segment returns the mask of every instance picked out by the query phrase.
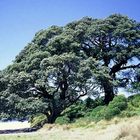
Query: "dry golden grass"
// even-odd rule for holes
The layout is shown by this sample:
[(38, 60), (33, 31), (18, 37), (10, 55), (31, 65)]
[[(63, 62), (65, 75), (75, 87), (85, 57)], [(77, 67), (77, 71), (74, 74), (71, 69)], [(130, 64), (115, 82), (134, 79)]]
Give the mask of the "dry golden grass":
[(127, 122), (121, 126), (118, 136), (116, 139), (117, 140), (140, 140), (140, 120), (138, 119), (132, 119), (132, 120)]
[[(48, 140), (50, 137), (50, 140), (51, 140), (53, 136), (54, 139), (60, 138), (61, 140), (65, 140), (65, 139), (69, 140), (73, 139), (74, 140), (140, 140), (140, 117), (133, 117), (131, 118), (125, 118), (121, 119), (119, 118), (115, 118), (110, 121), (101, 121), (97, 123), (91, 122), (93, 123), (87, 124), (89, 125), (85, 128), (81, 127), (82, 128), (75, 128), (74, 125), (65, 125), (61, 126), (57, 125), (53, 125), (53, 126), (49, 132), (48, 130)], [(40, 130), (40, 132), (44, 130), (46, 130), (46, 125), (44, 128)], [(51, 126), (47, 126), (48, 128)]]
[(91, 122), (93, 123), (88, 124), (87, 127), (76, 127), (73, 125), (61, 125), (63, 126), (57, 125), (46, 125), (41, 129), (38, 131), (34, 133), (24, 134), (8, 135), (4, 135), (0, 136), (0, 140), (140, 140), (140, 117), (134, 117), (130, 118), (125, 118), (121, 119), (119, 118), (115, 118), (110, 121), (101, 121), (97, 123)]

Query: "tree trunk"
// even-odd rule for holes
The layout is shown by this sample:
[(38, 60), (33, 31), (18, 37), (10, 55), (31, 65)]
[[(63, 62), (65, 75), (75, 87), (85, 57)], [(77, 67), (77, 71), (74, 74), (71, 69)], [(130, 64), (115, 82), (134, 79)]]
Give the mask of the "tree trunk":
[(54, 113), (52, 114), (48, 117), (48, 123), (53, 124), (54, 123), (56, 119), (60, 114)]
[(58, 118), (61, 113), (63, 109), (60, 103), (59, 105), (57, 104), (56, 106), (56, 101), (54, 100), (52, 100), (51, 105), (49, 108), (50, 108), (49, 114), (48, 112), (47, 115), (48, 123), (52, 123), (50, 124), (54, 123), (57, 118), (57, 116)]
[(109, 104), (109, 102), (113, 100), (114, 96), (114, 92), (113, 87), (108, 81), (108, 83), (106, 82), (103, 86), (105, 94), (104, 102), (105, 104)]

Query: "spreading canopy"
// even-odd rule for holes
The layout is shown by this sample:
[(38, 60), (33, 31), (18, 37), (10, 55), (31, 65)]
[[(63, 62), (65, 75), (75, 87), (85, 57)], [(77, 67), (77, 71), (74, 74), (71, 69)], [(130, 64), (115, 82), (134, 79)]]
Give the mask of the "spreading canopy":
[(13, 103), (16, 109), (17, 105), (23, 114), (28, 107), (30, 114), (42, 113), (48, 116), (48, 122), (54, 122), (57, 116), (67, 107), (77, 101), (80, 97), (88, 94), (99, 95), (99, 92), (104, 93), (105, 98), (104, 101), (107, 105), (113, 98), (115, 93), (117, 93), (117, 88), (123, 86), (123, 87), (130, 83), (133, 79), (132, 72), (135, 76), (135, 70), (140, 68), (140, 24), (137, 22), (125, 16), (115, 14), (110, 16), (105, 19), (94, 19), (87, 17), (80, 20), (70, 23), (63, 27), (53, 26), (46, 30), (42, 30), (37, 33), (31, 43), (26, 46), (16, 58), (13, 64), (9, 66), (4, 70), (4, 74), (0, 81), (3, 85), (9, 85), (1, 87), (1, 97), (4, 95), (11, 95), (6, 97), (7, 101), (12, 100), (8, 98), (12, 96), (13, 102), (15, 98), (21, 100), (27, 105), (22, 105), (22, 107), (16, 102)]

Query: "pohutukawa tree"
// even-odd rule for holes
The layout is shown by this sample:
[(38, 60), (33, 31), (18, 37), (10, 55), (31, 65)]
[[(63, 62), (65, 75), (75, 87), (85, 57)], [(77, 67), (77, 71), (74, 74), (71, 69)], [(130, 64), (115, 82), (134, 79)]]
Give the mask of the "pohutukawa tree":
[[(86, 17), (78, 21), (70, 23), (63, 27), (53, 26), (46, 30), (42, 30), (37, 33), (31, 43), (28, 44), (15, 59), (14, 63), (5, 70), (12, 82), (8, 84), (7, 92), (15, 94), (24, 101), (28, 102), (28, 105), (21, 109), (24, 113), (27, 107), (30, 114), (37, 113), (42, 113), (46, 115), (49, 123), (53, 123), (55, 120), (65, 108), (76, 102), (80, 97), (89, 94), (95, 95), (100, 92), (105, 94), (104, 100), (105, 104), (109, 103), (117, 92), (117, 88), (121, 86), (126, 86), (132, 78), (131, 72), (135, 73), (135, 69), (140, 68), (140, 24), (137, 22), (127, 17), (114, 14), (105, 19), (94, 19)], [(13, 75), (17, 75), (14, 80)], [(32, 103), (33, 105), (29, 107)], [(18, 104), (18, 109), (20, 108)], [(16, 103), (14, 103), (16, 107)]]
[(103, 20), (94, 20), (89, 18), (83, 19), (84, 20), (78, 23), (79, 24), (73, 23), (69, 24), (69, 27), (78, 34), (75, 35), (77, 39), (81, 46), (80, 45), (80, 49), (84, 52), (87, 57), (91, 57), (101, 62), (103, 67), (107, 70), (106, 71), (107, 76), (97, 76), (97, 80), (100, 84), (105, 94), (105, 98), (104, 100), (107, 105), (113, 98), (115, 93), (115, 88), (116, 90), (119, 86), (124, 85), (122, 86), (129, 84), (131, 77), (132, 79), (132, 74), (129, 74), (132, 70), (140, 68), (140, 34), (140, 23), (139, 23), (124, 16), (118, 15), (112, 15), (107, 18)]

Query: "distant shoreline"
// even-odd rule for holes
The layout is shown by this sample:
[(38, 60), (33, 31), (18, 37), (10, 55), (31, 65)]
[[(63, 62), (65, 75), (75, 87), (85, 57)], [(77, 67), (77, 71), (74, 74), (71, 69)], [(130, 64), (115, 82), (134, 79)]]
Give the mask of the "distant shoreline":
[(0, 130), (0, 134), (6, 134), (19, 133), (25, 133), (34, 132), (38, 130), (40, 128), (23, 128), (25, 129), (20, 129), (6, 130)]
[(1, 121), (0, 124), (0, 131), (7, 130), (15, 130), (22, 129), (26, 129), (31, 127), (29, 122), (27, 121), (22, 121), (24, 122), (18, 121), (12, 120), (14, 121), (3, 121), (5, 122)]
[(0, 122), (0, 134), (8, 134), (21, 133), (25, 133), (34, 132), (41, 128), (41, 126), (33, 127), (31, 127), (29, 122), (27, 121), (22, 122), (18, 121), (7, 121), (5, 122)]

